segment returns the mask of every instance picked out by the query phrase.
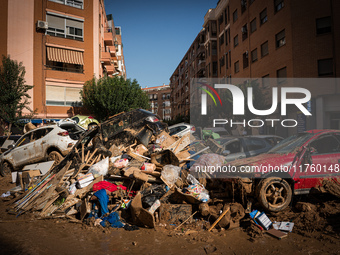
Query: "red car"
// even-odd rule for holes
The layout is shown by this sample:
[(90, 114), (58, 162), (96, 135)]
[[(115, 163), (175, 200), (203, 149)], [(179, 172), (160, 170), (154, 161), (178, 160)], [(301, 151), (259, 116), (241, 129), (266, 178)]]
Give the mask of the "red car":
[(291, 136), (283, 140), (266, 154), (262, 154), (251, 158), (234, 161), (229, 165), (228, 176), (233, 171), (233, 177), (240, 177), (247, 193), (254, 194), (262, 206), (269, 211), (277, 212), (286, 208), (291, 203), (292, 195), (305, 194), (309, 193), (314, 188), (322, 192), (327, 191), (322, 187), (327, 181), (340, 186), (340, 150), (340, 130), (311, 130), (306, 132)]

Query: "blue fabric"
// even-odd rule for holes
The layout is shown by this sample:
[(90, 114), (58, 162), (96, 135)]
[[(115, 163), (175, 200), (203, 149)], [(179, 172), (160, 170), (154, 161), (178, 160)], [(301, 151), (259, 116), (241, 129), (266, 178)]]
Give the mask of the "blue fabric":
[(124, 225), (120, 220), (119, 214), (116, 212), (110, 213), (107, 217), (103, 217), (105, 214), (109, 212), (108, 207), (109, 197), (107, 194), (105, 189), (102, 189), (94, 193), (94, 194), (98, 199), (100, 206), (99, 211), (95, 209), (95, 204), (93, 204), (93, 208), (90, 215), (89, 214), (89, 218), (93, 217), (102, 219), (102, 221), (100, 224), (101, 226), (106, 227), (110, 226), (114, 228), (120, 228), (124, 227)]
[(98, 199), (100, 206), (100, 212), (98, 214), (99, 217), (101, 217), (110, 211), (108, 209), (109, 196), (107, 194), (105, 189), (102, 189), (94, 193), (94, 194)]
[(109, 215), (109, 216), (102, 218), (103, 221), (100, 224), (104, 227), (108, 226), (106, 225), (106, 221), (110, 223), (111, 227), (116, 228), (120, 228), (124, 227), (124, 224), (121, 222), (120, 221), (119, 214), (116, 212), (114, 212)]

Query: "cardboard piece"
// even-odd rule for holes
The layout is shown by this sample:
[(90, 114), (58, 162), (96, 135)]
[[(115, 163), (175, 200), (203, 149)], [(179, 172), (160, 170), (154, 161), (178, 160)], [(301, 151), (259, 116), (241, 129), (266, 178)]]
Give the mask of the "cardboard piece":
[(12, 179), (12, 183), (16, 183), (17, 181), (18, 176), (18, 172), (16, 171), (11, 173)]
[(23, 169), (22, 171), (35, 170), (40, 170), (41, 174), (44, 175), (50, 170), (54, 163), (54, 161), (48, 161), (46, 162), (38, 163), (36, 164), (26, 165)]
[(292, 222), (275, 222), (272, 224), (274, 229), (283, 231), (288, 232), (292, 232), (293, 226), (294, 228), (294, 223)]
[(163, 148), (167, 148), (172, 145), (177, 141), (165, 131), (162, 131), (157, 137), (156, 144), (157, 144)]
[(30, 183), (31, 178), (36, 177), (34, 176), (39, 176), (41, 175), (40, 170), (27, 170), (29, 171), (22, 172), (22, 177), (23, 183), (28, 184)]
[(189, 132), (185, 134), (181, 137), (181, 138), (169, 146), (167, 148), (173, 151), (175, 154), (183, 150), (184, 148), (190, 144), (190, 132)]
[(85, 198), (82, 202), (82, 203), (80, 207), (80, 219), (82, 222), (85, 217), (87, 213), (90, 206), (87, 198)]
[(279, 239), (281, 239), (288, 236), (288, 234), (278, 230), (275, 229), (271, 229), (266, 232), (266, 233), (270, 235)]
[[(192, 205), (190, 204), (170, 204), (162, 203), (159, 209), (159, 218), (166, 221), (170, 223), (174, 223), (183, 222), (183, 221), (188, 219), (192, 214)], [(191, 222), (191, 218), (190, 217), (189, 222), (190, 223)]]
[(94, 177), (92, 173), (89, 173), (83, 176), (79, 177), (78, 178), (77, 185), (80, 189), (85, 187), (89, 185), (94, 179)]
[(140, 225), (147, 226), (151, 228), (154, 228), (155, 226), (155, 220), (153, 214), (152, 214), (148, 211), (142, 207), (141, 197), (142, 197), (140, 192), (138, 192), (134, 199), (131, 202), (130, 208), (131, 207), (132, 218), (135, 223), (135, 224)]

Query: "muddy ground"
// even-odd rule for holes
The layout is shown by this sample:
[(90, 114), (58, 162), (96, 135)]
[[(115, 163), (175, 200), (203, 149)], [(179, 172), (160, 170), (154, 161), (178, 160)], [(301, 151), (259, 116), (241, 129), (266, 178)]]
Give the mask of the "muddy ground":
[[(294, 207), (281, 213), (268, 215), (271, 220), (293, 221), (295, 225), (292, 233), (280, 240), (274, 238), (255, 228), (249, 228), (247, 219), (241, 222), (241, 226), (230, 230), (215, 230), (209, 233), (205, 229), (206, 221), (195, 220), (193, 225), (185, 225), (177, 231), (171, 231), (174, 226), (159, 227), (152, 229), (141, 228), (134, 231), (127, 231), (123, 229), (117, 229), (97, 227), (90, 227), (84, 224), (71, 223), (64, 219), (35, 219), (32, 214), (27, 214), (17, 217), (6, 212), (9, 202), (0, 198), (0, 254), (116, 254), (222, 254), (340, 254), (340, 201), (334, 196), (329, 195), (298, 197), (298, 200), (312, 204), (304, 204), (299, 210)], [(13, 187), (8, 177), (0, 179), (0, 194)]]

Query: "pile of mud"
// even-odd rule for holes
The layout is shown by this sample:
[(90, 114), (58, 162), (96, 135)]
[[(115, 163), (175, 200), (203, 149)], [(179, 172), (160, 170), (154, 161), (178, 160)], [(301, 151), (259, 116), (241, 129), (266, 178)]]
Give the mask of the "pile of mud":
[(332, 200), (331, 201), (321, 202), (316, 203), (298, 202), (296, 204), (292, 209), (288, 209), (282, 212), (277, 213), (268, 215), (272, 221), (289, 221), (294, 223), (294, 227), (293, 232), (297, 233), (303, 236), (310, 237), (315, 236), (313, 237), (319, 236), (323, 234), (328, 234), (340, 239), (340, 200)]

